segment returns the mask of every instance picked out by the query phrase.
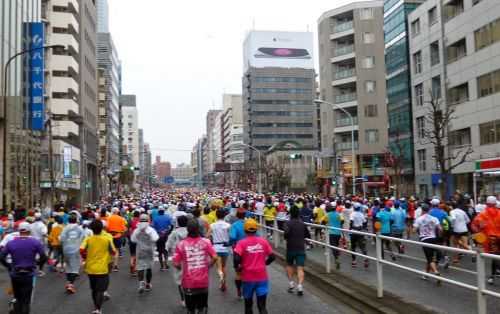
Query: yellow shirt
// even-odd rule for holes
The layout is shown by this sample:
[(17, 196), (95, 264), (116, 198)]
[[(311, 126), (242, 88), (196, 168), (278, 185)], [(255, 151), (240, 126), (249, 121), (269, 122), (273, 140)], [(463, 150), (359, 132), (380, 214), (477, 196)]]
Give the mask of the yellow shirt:
[(61, 245), (60, 240), (59, 238), (62, 232), (63, 228), (63, 226), (59, 224), (54, 224), (49, 235), (48, 236), (48, 241), (51, 246), (59, 246)]
[(109, 266), (108, 266), (112, 259), (111, 253), (116, 251), (113, 242), (112, 236), (107, 233), (101, 233), (101, 234), (88, 237), (84, 240), (81, 246), (81, 249), (86, 250), (87, 254), (85, 265), (85, 271), (89, 274), (96, 275), (109, 273)]
[(213, 210), (206, 216), (208, 224), (210, 224), (210, 225), (216, 222), (217, 221), (216, 210)]
[(323, 222), (325, 222), (326, 216), (325, 210), (320, 207), (315, 207), (313, 211), (314, 216), (315, 214), (315, 218), (314, 220), (315, 224), (320, 224)]
[(270, 206), (265, 206), (263, 211), (264, 213), (265, 218), (264, 216), (265, 221), (274, 221), (274, 219), (276, 216), (276, 209), (274, 206), (268, 207)]

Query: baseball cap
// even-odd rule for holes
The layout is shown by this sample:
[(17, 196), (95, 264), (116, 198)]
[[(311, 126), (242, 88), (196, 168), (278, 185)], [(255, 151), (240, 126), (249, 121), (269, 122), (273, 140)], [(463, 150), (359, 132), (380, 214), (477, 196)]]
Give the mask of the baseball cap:
[(146, 214), (141, 214), (140, 217), (140, 222), (149, 222), (149, 216)]
[(256, 232), (258, 228), (258, 224), (257, 223), (254, 219), (250, 218), (251, 219), (247, 219), (244, 224), (244, 230), (247, 232)]
[(431, 201), (431, 205), (438, 205), (440, 204), (440, 200), (436, 198), (433, 198)]
[(496, 205), (497, 201), (497, 198), (494, 196), (488, 196), (486, 202), (488, 204), (492, 205)]
[(23, 222), (19, 224), (18, 229), (19, 232), (27, 232), (31, 231), (30, 226), (30, 224), (26, 222)]

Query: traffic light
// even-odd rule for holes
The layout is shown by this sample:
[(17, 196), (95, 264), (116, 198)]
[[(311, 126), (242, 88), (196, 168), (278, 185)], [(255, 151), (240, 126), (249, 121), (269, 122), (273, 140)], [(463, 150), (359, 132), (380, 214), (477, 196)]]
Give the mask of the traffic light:
[(293, 160), (299, 159), (302, 159), (302, 154), (291, 154), (290, 153), (289, 158)]

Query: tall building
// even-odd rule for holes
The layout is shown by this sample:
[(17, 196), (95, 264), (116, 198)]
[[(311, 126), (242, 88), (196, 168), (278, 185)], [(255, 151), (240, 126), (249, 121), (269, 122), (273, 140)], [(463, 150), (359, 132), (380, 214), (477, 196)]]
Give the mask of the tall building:
[(409, 35), (408, 24), (408, 14), (426, 0), (405, 0), (401, 1), (389, 0), (384, 0), (384, 31), (386, 75), (387, 102), (389, 142), (389, 150), (394, 157), (393, 160), (398, 160), (402, 168), (401, 173), (391, 173), (393, 181), (400, 182), (399, 187), (399, 192), (405, 195), (413, 194), (414, 178), (413, 137), (411, 92), (410, 85)]
[[(376, 194), (384, 190), (383, 179), (384, 172), (382, 161), (388, 144), (387, 129), (384, 47), (383, 20), (383, 1), (364, 1), (349, 4), (324, 13), (318, 20), (319, 36), (320, 78), (320, 98), (336, 106), (322, 104), (320, 109), (321, 133), (321, 150), (324, 156), (331, 156), (330, 161), (344, 160), (342, 163), (333, 163), (334, 169), (330, 166), (330, 175), (341, 174), (347, 181), (342, 184), (349, 192), (352, 188), (352, 133), (354, 129), (355, 161), (356, 165), (355, 176), (362, 176), (369, 179), (364, 185), (367, 193)], [(354, 118), (352, 124), (349, 116), (344, 110)]]
[(80, 36), (79, 40), (80, 44), (79, 62), (80, 86), (79, 96), (80, 106), (80, 114), (84, 120), (80, 128), (81, 146), (81, 203), (84, 204), (91, 202), (95, 202), (99, 197), (96, 183), (98, 178), (97, 166), (98, 156), (98, 147), (97, 122), (98, 113), (97, 94), (97, 48), (96, 44), (97, 40), (97, 12), (94, 0), (79, 0), (80, 11), (83, 13), (79, 15), (80, 32)]
[(139, 175), (142, 180), (144, 177), (145, 156), (144, 141), (144, 130), (142, 129), (138, 129), (138, 139), (139, 161), (138, 165), (139, 169)]
[[(495, 0), (458, 0), (450, 1), (428, 0), (409, 15), (408, 26), (410, 33), (411, 83), (413, 98), (414, 152), (416, 163), (416, 191), (419, 196), (424, 197), (439, 194), (440, 172), (436, 164), (434, 146), (428, 139), (427, 132), (432, 129), (428, 118), (431, 99), (438, 102), (443, 113), (450, 108), (454, 110), (452, 122), (445, 131), (446, 156), (458, 156), (449, 165), (456, 163), (467, 152), (466, 162), (455, 168), (448, 180), (447, 195), (453, 194), (457, 190), (470, 193), (477, 189), (477, 195), (495, 195), (500, 193), (500, 179), (498, 172), (500, 159), (500, 2)], [(473, 187), (475, 180), (478, 188)]]
[[(247, 36), (244, 43), (243, 111), (244, 142), (262, 151), (266, 151), (274, 145), (285, 141), (297, 146), (307, 149), (317, 149), (315, 109), (313, 102), (315, 95), (315, 75), (313, 57), (313, 33), (305, 32), (251, 31)], [(245, 156), (251, 156), (252, 150)]]
[(97, 42), (97, 60), (99, 75), (99, 132), (100, 162), (100, 174), (106, 176), (112, 174), (116, 174), (120, 169), (120, 131), (119, 88), (120, 84), (119, 75), (119, 61), (117, 51), (114, 45), (111, 34), (107, 33), (98, 33)]
[(161, 160), (161, 156), (156, 156), (156, 161), (154, 166), (155, 170), (155, 175), (156, 175), (159, 182), (163, 182), (165, 178), (171, 176), (171, 170), (172, 168), (170, 162)]
[(193, 168), (189, 165), (184, 164), (180, 164), (173, 168), (172, 168), (171, 172), (172, 176), (175, 180), (176, 181), (191, 181), (193, 177)]
[(242, 163), (244, 160), (244, 150), (240, 143), (243, 143), (243, 116), (242, 99), (241, 95), (231, 94), (223, 94), (223, 110), (222, 121), (223, 125), (222, 140), (222, 154), (224, 162), (231, 163)]
[(204, 176), (208, 178), (209, 176), (212, 177), (215, 172), (215, 166), (216, 162), (220, 161), (221, 150), (220, 143), (220, 135), (221, 131), (220, 126), (221, 114), (222, 110), (208, 110), (206, 117), (206, 123), (207, 145), (207, 166), (204, 170)]
[(149, 185), (152, 181), (153, 172), (152, 171), (152, 154), (149, 143), (145, 143), (144, 146), (144, 174), (145, 180), (144, 182)]
[(97, 7), (97, 13), (98, 13), (97, 17), (98, 21), (97, 24), (97, 28), (99, 33), (108, 33), (110, 32), (109, 27), (109, 7), (108, 0), (93, 0), (93, 1)]
[(122, 129), (123, 139), (121, 144), (123, 153), (122, 160), (127, 162), (128, 165), (133, 165), (139, 168), (140, 162), (139, 163), (141, 147), (140, 149), (139, 145), (138, 112), (136, 102), (136, 95), (120, 95), (120, 104), (122, 119)]
[[(23, 42), (26, 37), (27, 23), (32, 22), (40, 22), (42, 17), (47, 17), (41, 13), (42, 6), (40, 0), (5, 0), (0, 2), (0, 68), (1, 72), (0, 87), (7, 83), (7, 92), (5, 96), (3, 87), (0, 91), (1, 104), (0, 113), (0, 176), (3, 180), (0, 180), (0, 204), (4, 207), (15, 205), (31, 206), (40, 201), (40, 184), (38, 174), (40, 170), (40, 134), (35, 132), (32, 136), (26, 129), (24, 118), (27, 117), (29, 97), (23, 87), (24, 82), (27, 78), (23, 71), (23, 57), (18, 57), (12, 61), (8, 70), (6, 83), (3, 79), (4, 67), (11, 56), (23, 50)], [(4, 95), (7, 99), (7, 107), (3, 103)], [(5, 134), (8, 138), (5, 143)]]

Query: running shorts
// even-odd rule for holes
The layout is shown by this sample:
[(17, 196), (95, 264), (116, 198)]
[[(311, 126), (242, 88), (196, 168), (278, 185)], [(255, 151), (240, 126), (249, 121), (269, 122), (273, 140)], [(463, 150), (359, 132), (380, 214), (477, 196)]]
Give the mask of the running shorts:
[(286, 258), (287, 262), (287, 265), (292, 266), (299, 266), (304, 267), (305, 263), (306, 256), (304, 252), (299, 252), (289, 251), (291, 252), (287, 252)]
[(257, 297), (266, 296), (269, 292), (269, 284), (267, 280), (266, 281), (254, 282), (247, 282), (243, 281), (242, 284), (242, 293), (244, 298), (247, 299), (252, 299), (255, 293)]

